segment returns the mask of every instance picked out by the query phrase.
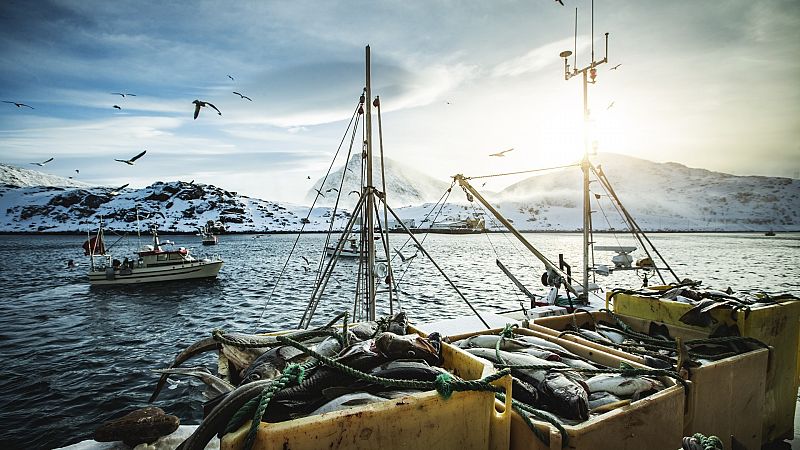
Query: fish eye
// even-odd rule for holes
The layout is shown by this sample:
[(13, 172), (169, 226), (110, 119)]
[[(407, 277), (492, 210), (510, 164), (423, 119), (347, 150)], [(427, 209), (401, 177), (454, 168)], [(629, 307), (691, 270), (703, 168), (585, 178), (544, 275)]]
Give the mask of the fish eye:
[(407, 353), (407, 355), (411, 357), (415, 356), (415, 352), (411, 350), (410, 349)]

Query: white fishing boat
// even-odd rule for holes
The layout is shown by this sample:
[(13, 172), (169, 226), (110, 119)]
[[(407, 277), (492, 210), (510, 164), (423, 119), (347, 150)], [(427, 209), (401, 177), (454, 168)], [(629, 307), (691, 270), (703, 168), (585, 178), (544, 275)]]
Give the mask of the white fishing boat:
[(90, 269), (88, 274), (91, 285), (110, 285), (148, 283), (209, 278), (216, 278), (223, 262), (219, 257), (198, 259), (190, 255), (188, 250), (182, 247), (175, 250), (165, 250), (162, 246), (171, 244), (161, 243), (155, 228), (151, 231), (153, 239), (152, 244), (145, 245), (137, 252), (135, 257), (130, 259), (126, 257), (121, 261), (108, 253), (103, 240), (104, 233), (101, 225), (96, 236), (89, 239), (83, 245), (86, 255), (90, 257)]

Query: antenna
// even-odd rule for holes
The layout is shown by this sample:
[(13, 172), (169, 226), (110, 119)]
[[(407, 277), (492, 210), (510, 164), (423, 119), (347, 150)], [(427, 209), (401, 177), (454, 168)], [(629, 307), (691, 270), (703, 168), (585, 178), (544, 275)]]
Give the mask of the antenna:
[(578, 16), (578, 9), (576, 6), (575, 10), (574, 37), (574, 48), (573, 67), (577, 67), (577, 38)]

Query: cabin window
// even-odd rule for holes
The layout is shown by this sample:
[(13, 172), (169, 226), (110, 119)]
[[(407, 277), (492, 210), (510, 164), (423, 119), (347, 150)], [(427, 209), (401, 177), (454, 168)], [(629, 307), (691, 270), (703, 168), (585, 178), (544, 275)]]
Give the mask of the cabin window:
[(171, 253), (169, 257), (170, 260), (181, 260), (183, 259), (181, 254), (177, 253)]
[(167, 261), (168, 257), (168, 254), (163, 254), (163, 253), (157, 255), (157, 261)]

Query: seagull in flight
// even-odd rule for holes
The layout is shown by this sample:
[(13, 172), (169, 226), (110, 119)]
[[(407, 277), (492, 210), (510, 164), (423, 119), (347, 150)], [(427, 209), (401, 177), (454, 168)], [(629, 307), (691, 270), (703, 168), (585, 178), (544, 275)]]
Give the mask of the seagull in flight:
[(307, 179), (309, 180), (312, 178), (309, 176), (307, 176)]
[(146, 151), (146, 149), (139, 154), (128, 160), (116, 159), (114, 160), (116, 161), (128, 164), (129, 165), (135, 165), (135, 161), (145, 155)]
[(555, 0), (555, 2), (559, 3), (561, 6), (565, 6), (562, 0)]
[(75, 172), (79, 174), (80, 173), (79, 169), (75, 169)]
[(244, 95), (238, 92), (236, 92), (234, 91), (233, 93), (240, 96), (242, 99), (246, 99), (250, 101), (252, 101), (252, 99), (247, 96)]
[(10, 101), (3, 101), (3, 103), (13, 104), (17, 107), (19, 108), (23, 107), (27, 107), (31, 109), (36, 109), (31, 106), (23, 103), (21, 103)]
[(209, 102), (201, 101), (196, 99), (191, 103), (195, 104), (194, 119), (197, 119), (198, 116), (200, 111), (201, 107), (209, 106), (211, 107), (218, 112), (218, 115), (222, 115), (218, 108)]
[(325, 192), (329, 192), (334, 191), (338, 192), (338, 189), (334, 187), (335, 188), (330, 188), (325, 191)]
[(110, 94), (115, 95), (119, 95), (124, 98), (124, 97), (129, 96), (136, 96), (136, 94), (128, 93), (123, 93), (115, 92)]
[(319, 196), (324, 197), (326, 196), (322, 193), (320, 189), (315, 189), (317, 188), (313, 189), (317, 192), (318, 192)]
[(47, 160), (42, 162), (36, 162), (30, 163), (30, 164), (42, 167), (46, 164), (54, 160), (54, 158), (52, 157)]
[(112, 190), (109, 194), (112, 196), (116, 196), (120, 194), (122, 190), (129, 186), (129, 183)]
[(412, 259), (417, 256), (417, 253), (409, 257), (404, 256), (400, 251), (395, 248), (394, 250), (400, 258), (403, 263), (404, 263)]
[(613, 100), (609, 105), (608, 104), (607, 110), (613, 107), (615, 103)]
[(617, 64), (617, 65), (609, 69), (612, 70), (616, 70), (623, 64)]
[(504, 154), (511, 151), (515, 149), (513, 148), (509, 148), (509, 149), (499, 152), (488, 155), (491, 156), (502, 157), (506, 155)]
[(355, 194), (360, 196), (360, 191), (354, 190), (348, 193), (348, 195), (350, 195), (354, 193), (355, 193)]
[(113, 104), (113, 108), (120, 110), (122, 109), (121, 107), (115, 104), (114, 106)]
[(234, 78), (235, 77), (233, 77), (229, 74), (226, 76), (233, 81), (235, 81)]

